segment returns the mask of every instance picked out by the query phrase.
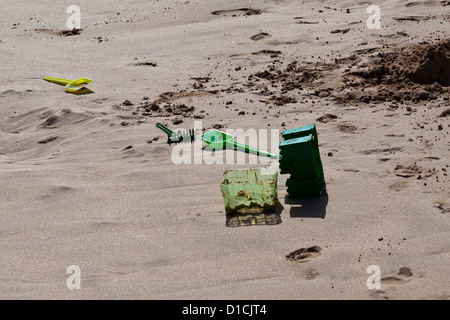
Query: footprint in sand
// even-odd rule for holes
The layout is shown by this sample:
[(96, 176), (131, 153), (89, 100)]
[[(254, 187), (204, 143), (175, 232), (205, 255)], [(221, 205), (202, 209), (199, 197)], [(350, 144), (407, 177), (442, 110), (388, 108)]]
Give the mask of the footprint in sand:
[(411, 281), (413, 274), (410, 268), (406, 267), (401, 267), (398, 272), (394, 272), (385, 277), (381, 278), (381, 285), (390, 286), (395, 286), (406, 283)]
[[(343, 121), (343, 122), (335, 124), (336, 127), (340, 132), (345, 133), (355, 133), (358, 128), (355, 126), (345, 121)], [(328, 123), (336, 123), (339, 118), (339, 117), (333, 114), (324, 114), (316, 119), (318, 122), (327, 124)]]
[(145, 62), (137, 62), (132, 65), (137, 66), (147, 66), (156, 67), (157, 65), (157, 63), (148, 61), (143, 61)]
[(417, 179), (420, 175), (422, 171), (421, 168), (415, 165), (405, 166), (401, 165), (397, 165), (395, 169), (394, 170), (394, 174), (399, 177), (400, 177), (405, 179), (400, 180), (389, 186), (390, 191), (391, 190), (398, 191), (402, 191), (408, 188), (414, 179)]
[[(296, 264), (299, 263), (303, 263), (311, 260), (316, 258), (320, 256), (322, 248), (318, 246), (314, 246), (307, 248), (302, 248), (294, 251), (285, 256), (287, 260), (292, 262)], [(315, 269), (310, 267), (304, 268), (299, 268), (295, 267), (293, 273), (305, 280), (313, 280), (321, 274)]]
[[(386, 276), (380, 279), (380, 283), (383, 290), (378, 289), (370, 291), (369, 295), (378, 299), (391, 299), (389, 295), (389, 291), (402, 284), (410, 282), (413, 276), (411, 269), (407, 267), (400, 267), (399, 271), (390, 273)], [(421, 275), (418, 276), (421, 277)]]
[(322, 116), (321, 116), (316, 119), (316, 121), (323, 123), (334, 122), (338, 117), (336, 115), (332, 114), (326, 114)]
[(414, 2), (410, 2), (405, 5), (405, 7), (409, 7), (424, 6), (448, 6), (450, 5), (450, 1), (444, 1), (437, 0), (433, 1), (424, 1)]
[(319, 276), (320, 274), (317, 270), (313, 269), (307, 269), (302, 272), (301, 275), (305, 280), (312, 280)]
[(257, 15), (262, 13), (262, 10), (258, 9), (246, 8), (238, 8), (240, 9), (220, 10), (211, 12), (212, 15), (231, 16), (235, 17), (236, 16), (242, 16)]
[(261, 40), (265, 38), (270, 37), (271, 36), (267, 33), (265, 32), (261, 32), (259, 33), (258, 33), (250, 37), (250, 39), (256, 41)]
[(428, 20), (429, 18), (428, 16), (424, 17), (425, 16), (406, 16), (402, 17), (394, 17), (393, 19), (397, 21), (411, 21), (416, 22), (424, 20)]
[(340, 132), (347, 133), (355, 133), (355, 132), (357, 129), (357, 127), (353, 125), (345, 123), (343, 124), (338, 124), (338, 126), (337, 127)]
[(34, 29), (35, 32), (44, 33), (52, 35), (64, 37), (80, 35), (83, 30), (84, 29), (77, 29), (75, 28), (71, 30), (61, 30), (47, 29), (43, 28), (45, 29)]
[(293, 262), (299, 262), (301, 263), (309, 261), (321, 255), (320, 251), (321, 252), (322, 248), (318, 246), (311, 246), (313, 247), (305, 248), (301, 248), (292, 252), (287, 255), (286, 254), (286, 259)]
[[(435, 202), (435, 208), (439, 209), (443, 214), (448, 213), (450, 213), (450, 197), (448, 196), (446, 196), (440, 201)], [(0, 156), (0, 164), (1, 162), (1, 154)]]
[(395, 175), (401, 177), (406, 178), (415, 177), (419, 175), (422, 171), (421, 168), (415, 165), (405, 166), (401, 165), (397, 165), (395, 169), (394, 170)]
[(403, 181), (398, 181), (389, 186), (389, 189), (395, 191), (402, 191), (407, 189), (410, 185), (411, 181), (409, 180), (401, 180)]
[(37, 143), (40, 144), (46, 144), (51, 142), (57, 139), (59, 137), (55, 136), (50, 136), (48, 137), (38, 141)]
[(281, 56), (282, 52), (278, 50), (274, 50), (264, 49), (265, 50), (256, 51), (258, 52), (253, 52), (252, 55), (268, 55), (272, 58), (277, 58), (280, 54)]

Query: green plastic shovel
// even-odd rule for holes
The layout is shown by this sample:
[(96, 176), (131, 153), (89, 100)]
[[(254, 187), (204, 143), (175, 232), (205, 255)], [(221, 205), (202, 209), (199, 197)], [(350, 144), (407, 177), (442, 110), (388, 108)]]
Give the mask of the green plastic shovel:
[(228, 148), (233, 149), (242, 150), (248, 153), (255, 153), (255, 154), (269, 157), (277, 159), (278, 155), (263, 151), (253, 147), (234, 141), (234, 136), (230, 134), (217, 130), (212, 130), (200, 136), (201, 139), (214, 149), (224, 149)]

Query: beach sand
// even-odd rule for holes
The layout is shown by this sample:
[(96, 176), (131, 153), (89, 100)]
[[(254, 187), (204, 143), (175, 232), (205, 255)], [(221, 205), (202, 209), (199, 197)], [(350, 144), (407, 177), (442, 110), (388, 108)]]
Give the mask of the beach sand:
[[(264, 0), (215, 2), (203, 0), (173, 1), (80, 1), (81, 31), (67, 32), (68, 7), (74, 3), (42, 0), (38, 3), (2, 1), (0, 41), (2, 76), (0, 80), (0, 299), (448, 299), (450, 295), (449, 269), (450, 227), (449, 155), (450, 3), (446, 1), (382, 1), (380, 30), (367, 28), (369, 2)], [(266, 129), (275, 135), (287, 129), (316, 124), (327, 189), (321, 198), (287, 199), (285, 174), (278, 176), (278, 224), (232, 227), (227, 219), (220, 184), (225, 170), (265, 166), (261, 163), (176, 164), (165, 134), (155, 126), (159, 121), (172, 129), (190, 129), (201, 121), (202, 129)], [(85, 77), (95, 80), (87, 86), (93, 92), (81, 95), (66, 93), (64, 87), (41, 80), (46, 76), (73, 79)], [(81, 289), (68, 289), (68, 266), (79, 266)], [(381, 288), (366, 285), (373, 272), (372, 266), (378, 267)], [(198, 152), (198, 144), (191, 145)]]

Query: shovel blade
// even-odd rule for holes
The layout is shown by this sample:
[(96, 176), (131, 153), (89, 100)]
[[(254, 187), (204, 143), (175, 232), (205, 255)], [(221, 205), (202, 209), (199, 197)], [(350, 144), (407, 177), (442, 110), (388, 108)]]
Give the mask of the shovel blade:
[(93, 80), (86, 78), (80, 78), (67, 84), (65, 87), (68, 92), (75, 92), (83, 88), (84, 88), (85, 85), (88, 84), (93, 81)]

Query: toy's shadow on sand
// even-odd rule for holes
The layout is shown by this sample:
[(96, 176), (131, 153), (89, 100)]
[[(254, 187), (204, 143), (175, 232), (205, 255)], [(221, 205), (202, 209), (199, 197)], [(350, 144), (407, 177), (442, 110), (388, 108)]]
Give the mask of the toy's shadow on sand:
[(250, 213), (244, 214), (240, 213), (232, 214), (226, 214), (226, 227), (236, 227), (260, 225), (276, 225), (282, 223), (281, 214), (284, 209), (283, 205), (277, 200), (274, 211), (257, 213)]
[(324, 219), (326, 214), (326, 208), (328, 201), (328, 193), (324, 190), (321, 197), (313, 197), (291, 198), (285, 197), (285, 203), (291, 205), (290, 212), (290, 218), (320, 218)]
[(83, 95), (95, 93), (95, 92), (89, 89), (89, 88), (84, 87), (74, 92), (66, 92), (68, 93), (78, 95)]

